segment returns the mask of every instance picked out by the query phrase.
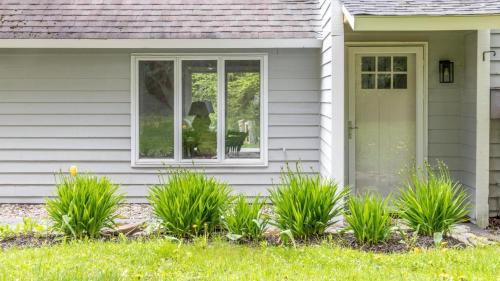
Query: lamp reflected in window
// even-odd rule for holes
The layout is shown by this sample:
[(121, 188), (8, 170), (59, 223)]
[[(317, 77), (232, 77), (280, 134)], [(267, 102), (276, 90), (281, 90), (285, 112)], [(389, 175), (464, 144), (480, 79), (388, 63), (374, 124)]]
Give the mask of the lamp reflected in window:
[(183, 151), (183, 159), (215, 159), (217, 156), (217, 112), (216, 108), (217, 102), (217, 61), (213, 60), (206, 61), (202, 60), (186, 60), (182, 62), (182, 90), (183, 112), (182, 137)]

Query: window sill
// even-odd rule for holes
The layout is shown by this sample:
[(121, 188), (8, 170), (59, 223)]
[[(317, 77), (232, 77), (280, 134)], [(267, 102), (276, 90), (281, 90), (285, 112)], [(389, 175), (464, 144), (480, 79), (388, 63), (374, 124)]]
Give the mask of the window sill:
[(268, 167), (268, 162), (261, 159), (249, 160), (249, 159), (234, 161), (226, 161), (222, 162), (210, 161), (185, 161), (181, 162), (177, 161), (161, 160), (143, 160), (137, 160), (132, 162), (131, 165), (132, 168), (202, 168), (211, 167), (215, 168), (234, 167)]

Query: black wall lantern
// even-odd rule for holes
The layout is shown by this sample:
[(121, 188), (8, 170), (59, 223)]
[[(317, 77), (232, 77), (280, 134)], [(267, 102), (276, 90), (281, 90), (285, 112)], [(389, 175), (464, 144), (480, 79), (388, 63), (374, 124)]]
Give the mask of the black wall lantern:
[(439, 61), (439, 67), (440, 83), (454, 83), (454, 62), (453, 62), (449, 60), (443, 60)]

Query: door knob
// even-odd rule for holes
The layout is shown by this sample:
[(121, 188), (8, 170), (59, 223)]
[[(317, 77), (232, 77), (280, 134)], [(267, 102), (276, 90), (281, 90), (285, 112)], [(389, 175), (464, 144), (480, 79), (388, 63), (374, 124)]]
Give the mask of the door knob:
[(357, 126), (353, 126), (353, 122), (352, 121), (348, 121), (348, 138), (350, 139), (352, 138), (352, 134), (353, 130), (359, 129), (358, 128)]

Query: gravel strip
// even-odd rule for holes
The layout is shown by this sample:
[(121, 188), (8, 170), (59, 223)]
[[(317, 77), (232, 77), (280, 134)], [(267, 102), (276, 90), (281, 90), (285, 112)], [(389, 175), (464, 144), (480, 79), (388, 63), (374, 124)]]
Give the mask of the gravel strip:
[(21, 219), (24, 217), (30, 217), (36, 220), (43, 220), (48, 218), (47, 213), (45, 209), (45, 204), (0, 204), (0, 223), (4, 221), (10, 221), (16, 219)]
[[(30, 217), (40, 222), (41, 221), (48, 220), (48, 215), (45, 209), (45, 204), (0, 204), (0, 224), (4, 223), (13, 224), (22, 221), (22, 217)], [(152, 219), (152, 210), (150, 204), (123, 204), (118, 211), (121, 220), (130, 221), (144, 221)]]
[(151, 205), (147, 204), (124, 204), (119, 208), (118, 212), (121, 219), (124, 219), (134, 221), (145, 221), (150, 220), (154, 217), (153, 216)]

